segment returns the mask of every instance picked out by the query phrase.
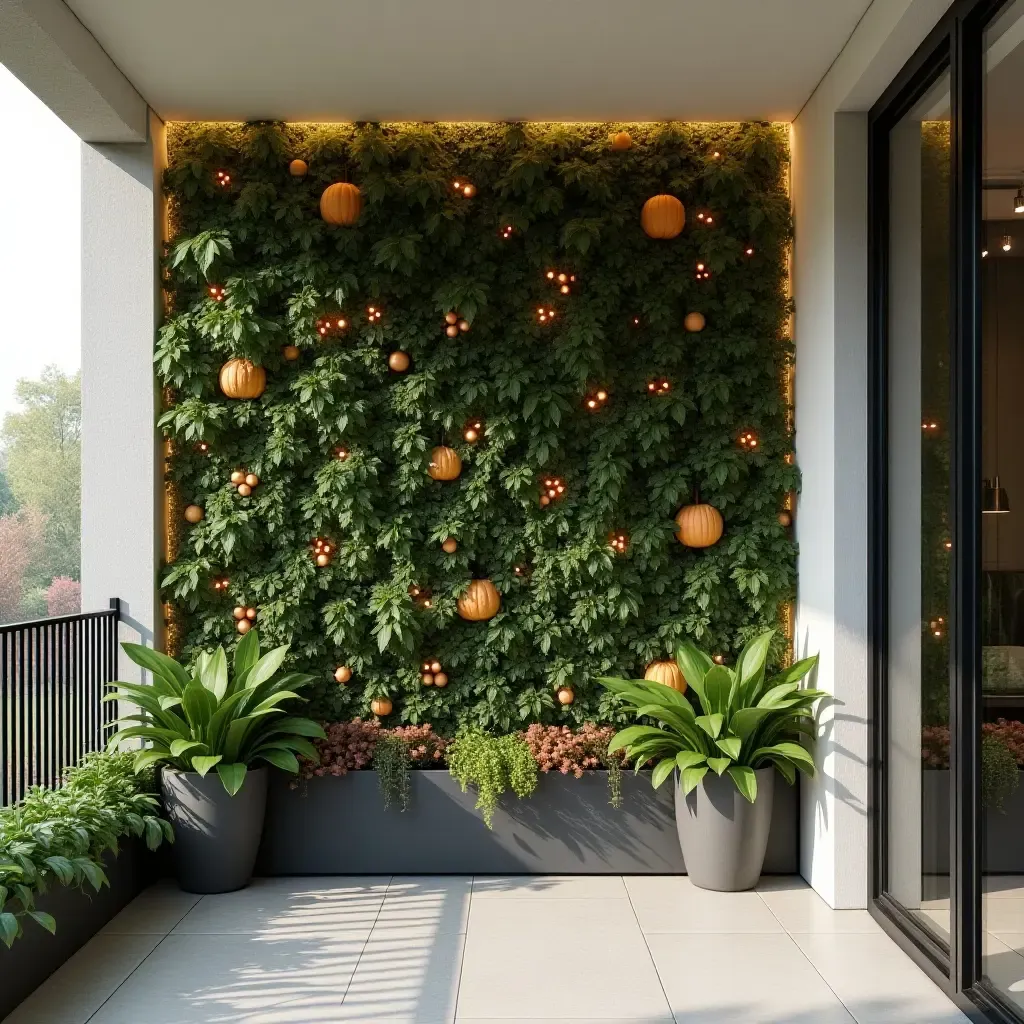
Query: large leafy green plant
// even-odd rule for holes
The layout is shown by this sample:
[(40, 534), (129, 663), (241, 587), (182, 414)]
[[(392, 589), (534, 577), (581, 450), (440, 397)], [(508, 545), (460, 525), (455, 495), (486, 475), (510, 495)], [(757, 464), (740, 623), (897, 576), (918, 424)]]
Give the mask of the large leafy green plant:
[(153, 674), (151, 686), (116, 682), (104, 700), (126, 700), (141, 710), (118, 719), (108, 747), (115, 748), (124, 740), (140, 738), (151, 744), (134, 755), (136, 772), (158, 763), (204, 776), (215, 768), (226, 790), (233, 795), (242, 787), (248, 767), (261, 760), (293, 774), (299, 772), (297, 754), (318, 762), (318, 753), (309, 738), (326, 738), (320, 725), (310, 719), (287, 714), (281, 704), (305, 699), (296, 692), (311, 683), (312, 676), (293, 672), (279, 673), (289, 648), (283, 645), (261, 656), (257, 630), (252, 630), (237, 643), (231, 672), (223, 646), (199, 656), (191, 672), (168, 655), (129, 642), (121, 645), (132, 661)]
[(827, 695), (823, 690), (801, 688), (801, 681), (817, 664), (817, 656), (801, 660), (769, 679), (765, 669), (773, 631), (766, 631), (744, 646), (733, 668), (718, 664), (689, 642), (678, 647), (677, 660), (691, 691), (700, 704), (696, 710), (687, 695), (657, 682), (602, 677), (600, 681), (630, 705), (637, 718), (654, 720), (658, 725), (636, 724), (619, 731), (610, 743), (609, 752), (623, 749), (636, 768), (655, 762), (651, 780), (656, 789), (678, 768), (684, 794), (689, 794), (709, 771), (729, 775), (744, 798), (753, 803), (757, 794), (756, 770), (774, 764), (790, 785), (795, 782), (797, 770), (813, 777), (815, 761), (800, 739), (814, 739), (814, 703)]
[(109, 883), (102, 864), (105, 852), (117, 854), (121, 837), (143, 837), (149, 849), (155, 849), (164, 841), (173, 842), (173, 832), (169, 823), (158, 816), (159, 805), (152, 793), (151, 773), (134, 774), (132, 754), (92, 753), (66, 772), (61, 788), (33, 787), (20, 803), (0, 809), (0, 940), (9, 947), (21, 934), (28, 918), (52, 933), (58, 926), (51, 915), (36, 908), (35, 899), (53, 883), (84, 888), (86, 884), (96, 891)]

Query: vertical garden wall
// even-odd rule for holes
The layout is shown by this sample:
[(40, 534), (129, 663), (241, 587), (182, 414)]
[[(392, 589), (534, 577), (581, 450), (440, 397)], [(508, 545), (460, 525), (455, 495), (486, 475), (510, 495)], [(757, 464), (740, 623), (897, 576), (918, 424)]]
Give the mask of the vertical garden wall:
[[(443, 730), (467, 722), (508, 731), (534, 721), (575, 722), (613, 717), (595, 674), (639, 675), (686, 636), (727, 659), (752, 632), (777, 626), (795, 587), (795, 552), (787, 508), (798, 481), (785, 387), (793, 351), (787, 331), (786, 257), (790, 234), (786, 129), (766, 124), (403, 124), (313, 125), (172, 125), (166, 182), (172, 229), (166, 271), (167, 315), (157, 346), (157, 375), (165, 389), (172, 541), (164, 581), (172, 646), (185, 655), (255, 624), (269, 642), (291, 642), (294, 664), (323, 680), (315, 701), (326, 718), (349, 718), (392, 705), (390, 721), (430, 721)], [(476, 622), (459, 615), (458, 600), (473, 579), (493, 582), (501, 610)], [(706, 510), (710, 532), (678, 534), (677, 513), (698, 502), (720, 512), (723, 529), (718, 540), (714, 513)], [(656, 194), (676, 197), (685, 207), (685, 226), (678, 233), (678, 203), (641, 211)], [(477, 603), (485, 614), (496, 595), (487, 589)]]

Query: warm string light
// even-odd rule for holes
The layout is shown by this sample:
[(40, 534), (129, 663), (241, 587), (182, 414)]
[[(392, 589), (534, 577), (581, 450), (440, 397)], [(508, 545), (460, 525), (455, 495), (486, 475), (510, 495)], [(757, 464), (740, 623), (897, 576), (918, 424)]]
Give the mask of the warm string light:
[(345, 330), (348, 326), (347, 321), (342, 317), (337, 316), (318, 319), (316, 326), (318, 333), (322, 338)]
[(939, 428), (939, 424), (935, 421), (924, 421), (922, 424), (922, 430), (928, 434), (933, 434), (937, 432)]
[(460, 332), (465, 333), (469, 331), (471, 326), (468, 320), (459, 318), (458, 314), (452, 311), (445, 314), (445, 332), (447, 337), (452, 338), (457, 337)]
[(541, 306), (537, 308), (537, 318), (539, 323), (547, 323), (555, 318), (555, 310), (549, 307)]
[(1012, 248), (1012, 236), (1008, 234), (1002, 236), (1001, 247), (1004, 252), (1009, 252)]
[(335, 546), (328, 538), (318, 537), (311, 542), (311, 551), (313, 559), (318, 567), (325, 567), (331, 564), (335, 553)]
[(697, 213), (697, 220), (708, 227), (713, 224), (713, 218), (711, 214), (702, 211)]
[(712, 659), (716, 665), (724, 665), (726, 659), (723, 654), (715, 654)]
[(632, 317), (632, 326), (637, 327), (641, 326), (641, 318), (637, 316)]
[(417, 606), (424, 609), (428, 609), (432, 608), (432, 590), (428, 587), (422, 587), (416, 584), (410, 584), (408, 591), (409, 595)]
[(570, 274), (562, 271), (554, 270), (548, 270), (545, 276), (550, 281), (558, 288), (561, 294), (566, 295), (571, 294), (571, 285), (575, 283), (576, 279), (575, 274)]
[(939, 639), (944, 636), (945, 628), (945, 619), (941, 616), (929, 621), (929, 630), (934, 638)]
[(218, 170), (215, 175), (215, 180), (218, 185), (225, 188), (229, 187), (231, 182), (231, 178), (229, 174), (223, 170)]
[(201, 454), (208, 454), (209, 450), (209, 445), (206, 441), (202, 441), (197, 443), (195, 447), (197, 451)]
[(712, 154), (712, 159), (718, 160), (721, 159), (721, 154), (719, 151), (715, 150)]
[(749, 246), (744, 250), (747, 256), (751, 256), (755, 253), (753, 247)]
[(702, 262), (697, 262), (696, 267), (695, 276), (697, 280), (705, 280), (709, 279), (711, 275), (705, 264)]
[(453, 181), (453, 187), (456, 193), (468, 198), (474, 197), (477, 193), (476, 186), (469, 182), (457, 180)]
[(953, 545), (952, 540), (948, 539), (943, 542), (943, 547), (946, 552), (952, 551)]
[(561, 500), (564, 496), (566, 492), (565, 482), (557, 476), (548, 476), (542, 481), (540, 503), (544, 507), (554, 501)]
[(531, 572), (530, 566), (526, 563), (518, 563), (513, 566), (513, 573), (515, 577), (522, 579), (528, 578)]
[(466, 421), (463, 431), (463, 437), (466, 442), (471, 443), (475, 443), (483, 436), (485, 425), (484, 420), (479, 418)]
[(442, 665), (438, 659), (434, 658), (423, 662), (421, 668), (421, 681), (424, 686), (435, 686), (442, 688), (448, 684), (449, 680), (447, 675), (443, 670)]
[(758, 440), (757, 435), (753, 432), (748, 430), (739, 434), (737, 441), (740, 448), (746, 450), (752, 450), (758, 448)]
[(343, 462), (347, 460), (350, 454), (349, 450), (344, 445), (340, 445), (335, 448), (333, 453), (335, 458), (339, 461)]
[(380, 308), (375, 306), (367, 306), (367, 318), (369, 323), (373, 324), (379, 322), (382, 317), (382, 312)]
[(219, 302), (223, 301), (225, 296), (225, 290), (223, 286), (215, 284), (211, 284), (207, 286), (208, 296), (214, 301)]
[(510, 238), (513, 234), (514, 230), (512, 225), (506, 225), (500, 232), (502, 239), (506, 240)]
[(247, 497), (251, 495), (253, 490), (260, 484), (260, 479), (256, 474), (248, 473), (243, 469), (239, 469), (232, 472), (230, 476), (230, 482), (236, 489), (238, 494), (242, 497)]
[(608, 537), (608, 542), (611, 548), (618, 554), (625, 554), (629, 546), (629, 536), (623, 531), (612, 531)]
[(607, 390), (600, 388), (588, 394), (585, 399), (585, 406), (590, 412), (595, 412), (602, 408), (607, 401), (609, 397)]
[(217, 592), (226, 592), (229, 586), (229, 577), (218, 577), (213, 579), (212, 584), (213, 590)]
[(663, 395), (668, 393), (671, 389), (671, 384), (669, 380), (665, 378), (650, 380), (647, 385), (648, 393), (654, 395)]

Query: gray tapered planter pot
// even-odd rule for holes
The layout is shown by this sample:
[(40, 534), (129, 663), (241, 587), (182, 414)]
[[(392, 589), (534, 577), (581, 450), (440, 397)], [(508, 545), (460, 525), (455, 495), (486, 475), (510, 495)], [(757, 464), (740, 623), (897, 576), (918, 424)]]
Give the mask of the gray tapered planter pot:
[(204, 894), (228, 892), (245, 887), (251, 879), (259, 846), (266, 808), (268, 768), (249, 769), (238, 793), (231, 797), (227, 792), (215, 770), (204, 776), (164, 767), (161, 773), (161, 785), (165, 811), (174, 829), (175, 841), (172, 847), (178, 883), (185, 891)]
[(753, 805), (742, 797), (729, 775), (718, 776), (709, 770), (699, 785), (687, 796), (683, 796), (678, 771), (675, 776), (675, 816), (680, 845), (690, 880), (700, 888), (721, 891), (749, 890), (756, 885), (762, 870), (771, 822), (774, 792), (775, 768), (767, 767), (756, 771), (757, 795)]

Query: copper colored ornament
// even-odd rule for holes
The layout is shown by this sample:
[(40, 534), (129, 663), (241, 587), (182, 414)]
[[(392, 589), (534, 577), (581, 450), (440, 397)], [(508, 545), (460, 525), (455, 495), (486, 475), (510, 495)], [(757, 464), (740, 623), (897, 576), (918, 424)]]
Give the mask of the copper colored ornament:
[(439, 672), (434, 674), (434, 685), (440, 688), (446, 687), (449, 681), (447, 675), (443, 672)]
[(282, 349), (282, 356), (289, 361), (294, 361), (300, 359), (300, 350), (297, 346), (291, 345), (285, 345)]
[(245, 614), (246, 618), (253, 622), (257, 617), (257, 609), (254, 607), (246, 607)]
[(352, 677), (352, 671), (350, 667), (346, 665), (342, 665), (335, 670), (334, 677), (335, 681), (341, 684), (347, 683)]
[(783, 510), (777, 516), (779, 524), (785, 528), (791, 527), (792, 521), (792, 517), (789, 511)]
[(430, 664), (430, 671), (435, 674), (442, 671), (442, 667), (441, 663), (437, 660), (433, 660)]
[(706, 325), (706, 320), (703, 314), (699, 312), (689, 312), (684, 319), (684, 327), (688, 332), (695, 333), (702, 331)]
[(247, 619), (243, 618), (236, 623), (236, 631), (244, 636), (252, 627), (252, 623)]
[(306, 175), (308, 171), (308, 165), (303, 159), (293, 159), (289, 165), (289, 171), (292, 176), (297, 177), (301, 177)]
[(686, 691), (687, 683), (681, 670), (675, 660), (658, 660), (650, 663), (646, 669), (644, 679), (664, 684), (681, 693)]
[(327, 567), (330, 563), (330, 556), (325, 553), (316, 554), (315, 562), (318, 567)]
[(193, 504), (186, 507), (183, 514), (186, 521), (192, 524), (198, 524), (204, 517), (204, 511), (202, 507)]
[(392, 701), (385, 696), (384, 698), (374, 698), (371, 702), (371, 711), (376, 715), (381, 717), (389, 715), (393, 709)]
[(231, 473), (230, 480), (231, 483), (236, 486), (245, 482), (245, 478), (246, 474), (240, 470), (236, 470)]
[(443, 541), (441, 546), (444, 552), (448, 554), (452, 554), (455, 553), (458, 547), (458, 543), (456, 539), (452, 537), (448, 537)]
[(612, 135), (610, 139), (610, 148), (615, 151), (624, 151), (630, 149), (632, 145), (632, 139), (628, 132), (621, 131)]
[(450, 312), (445, 315), (445, 320), (446, 324), (451, 325), (455, 325), (458, 320), (457, 314), (453, 312)]
[(258, 486), (260, 482), (259, 476), (250, 473), (246, 475), (245, 480), (245, 484), (252, 488)]
[(468, 321), (463, 319), (458, 322), (458, 330), (464, 333), (470, 331), (470, 325)]
[(237, 490), (238, 494), (243, 497), (247, 497), (251, 495), (252, 491), (252, 486), (245, 483), (243, 483), (238, 485)]
[(243, 620), (246, 616), (246, 610), (244, 606), (236, 606), (233, 610), (233, 617), (237, 620)]
[(392, 371), (400, 373), (408, 370), (410, 363), (410, 358), (407, 353), (400, 351), (395, 351), (389, 355), (388, 360), (389, 367)]
[(433, 674), (428, 672), (421, 673), (421, 680), (422, 684), (426, 686), (430, 686), (434, 684), (434, 678)]
[(574, 702), (575, 696), (573, 689), (568, 686), (563, 686), (558, 689), (556, 695), (560, 705), (566, 706), (570, 705)]
[(453, 325), (448, 325), (445, 330), (446, 336), (449, 338), (453, 338), (457, 337), (459, 332), (457, 326)]

